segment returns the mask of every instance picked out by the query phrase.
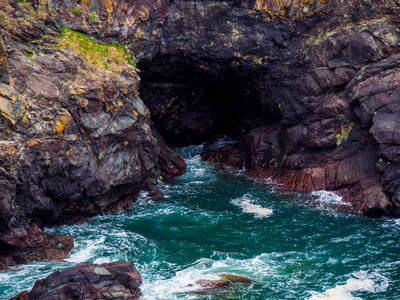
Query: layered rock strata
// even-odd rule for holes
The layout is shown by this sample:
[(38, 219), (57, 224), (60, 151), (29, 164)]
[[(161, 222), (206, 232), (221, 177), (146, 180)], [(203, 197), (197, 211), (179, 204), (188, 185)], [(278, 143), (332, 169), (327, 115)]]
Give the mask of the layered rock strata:
[(202, 141), (208, 136), (222, 132), (242, 141), (235, 149), (223, 149), (218, 153), (204, 155), (211, 161), (229, 160), (231, 165), (244, 166), (258, 176), (271, 176), (293, 189), (303, 191), (325, 189), (337, 191), (344, 196), (345, 201), (351, 202), (354, 211), (374, 215), (399, 215), (400, 211), (398, 174), (399, 170), (397, 126), (399, 98), (397, 84), (397, 65), (399, 49), (399, 5), (397, 1), (218, 1), (183, 1), (175, 0), (166, 8), (166, 17), (144, 22), (137, 34), (136, 53), (140, 59), (138, 64), (142, 72), (141, 95), (151, 112), (155, 125), (168, 142), (178, 145)]
[(139, 287), (142, 282), (140, 274), (131, 262), (121, 262), (108, 263), (99, 265), (95, 264), (79, 265), (65, 271), (58, 271), (43, 279), (36, 281), (35, 285), (29, 292), (25, 291), (9, 300), (35, 300), (40, 299), (44, 300), (57, 299), (127, 299), (131, 300), (138, 299), (141, 295)]
[[(152, 125), (149, 111), (138, 95), (138, 72), (126, 47), (119, 43), (124, 36), (122, 27), (115, 31), (113, 24), (114, 18), (123, 18), (121, 12), (127, 4), (122, 1), (116, 12), (112, 9), (117, 3), (93, 1), (83, 1), (87, 7), (77, 6), (77, 1), (0, 1), (0, 160), (0, 267), (36, 260), (64, 259), (74, 244), (71, 237), (48, 234), (40, 230), (45, 226), (76, 223), (100, 213), (112, 212), (129, 207), (134, 203), (142, 189), (151, 189), (160, 177), (167, 179), (183, 174), (186, 164), (176, 153), (165, 144)], [(96, 41), (89, 36), (70, 29), (70, 27), (97, 36), (108, 37)], [(90, 19), (90, 29), (84, 18), (85, 13)], [(139, 13), (132, 5), (130, 12)], [(112, 38), (116, 42), (110, 46)], [(122, 36), (117, 42), (116, 36)]]

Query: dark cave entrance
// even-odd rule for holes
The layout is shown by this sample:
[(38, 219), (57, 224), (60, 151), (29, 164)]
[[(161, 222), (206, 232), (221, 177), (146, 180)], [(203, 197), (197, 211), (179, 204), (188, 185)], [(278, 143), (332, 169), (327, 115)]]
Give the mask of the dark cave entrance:
[(237, 140), (241, 139), (253, 129), (280, 121), (280, 114), (265, 108), (261, 103), (259, 92), (256, 91), (251, 77), (244, 77), (221, 81), (211, 82), (206, 78), (196, 78), (196, 81), (189, 82), (189, 80), (169, 77), (165, 78), (146, 76), (146, 66), (142, 66), (142, 79), (140, 87), (140, 96), (151, 112), (151, 118), (155, 127), (168, 144), (177, 147), (204, 142), (214, 136), (222, 134)]

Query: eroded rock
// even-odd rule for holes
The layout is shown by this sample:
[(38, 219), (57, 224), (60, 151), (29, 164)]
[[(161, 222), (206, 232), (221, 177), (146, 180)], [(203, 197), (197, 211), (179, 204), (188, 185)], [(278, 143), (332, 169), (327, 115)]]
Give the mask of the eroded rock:
[[(203, 159), (226, 166), (243, 167), (261, 176), (271, 176), (289, 187), (302, 191), (321, 189), (335, 190), (344, 196), (344, 200), (352, 203), (354, 212), (399, 215), (393, 168), (387, 173), (382, 162), (393, 163), (397, 160), (397, 116), (398, 84), (397, 80), (398, 42), (398, 3), (394, 1), (312, 1), (200, 2), (194, 7), (189, 2), (175, 1), (166, 8), (168, 18), (156, 24), (144, 21), (135, 51), (139, 58), (139, 65), (143, 72), (142, 90), (145, 103), (149, 103), (155, 124), (171, 143), (179, 145), (199, 141), (212, 134), (225, 133), (241, 141), (236, 147), (226, 146), (217, 152), (203, 154)], [(156, 40), (160, 41), (151, 53), (142, 50)], [(191, 116), (193, 123), (188, 126), (186, 116)], [(154, 33), (151, 37), (142, 32), (150, 32)]]
[[(73, 245), (72, 238), (44, 233), (39, 229), (48, 226), (78, 223), (100, 213), (113, 212), (130, 207), (136, 200), (141, 189), (150, 189), (161, 178), (169, 179), (184, 174), (185, 164), (181, 158), (159, 138), (153, 134), (150, 113), (138, 95), (139, 76), (128, 50), (120, 45), (106, 45), (126, 35), (129, 41), (133, 38), (134, 23), (147, 18), (140, 5), (109, 1), (104, 2), (92, 1), (81, 3), (74, 9), (76, 3), (61, 1), (51, 1), (45, 4), (39, 1), (2, 1), (0, 5), (1, 27), (0, 52), (0, 218), (0, 260), (4, 266), (36, 260), (64, 259)], [(132, 16), (131, 25), (120, 25), (116, 31), (114, 25), (125, 16)], [(91, 34), (97, 41), (63, 26)]]
[(95, 264), (78, 265), (65, 271), (58, 271), (43, 279), (37, 281), (30, 292), (23, 292), (12, 298), (14, 300), (55, 299), (138, 299), (141, 295), (139, 287), (142, 282), (141, 276), (134, 266), (132, 262), (118, 262), (107, 263), (99, 265)]

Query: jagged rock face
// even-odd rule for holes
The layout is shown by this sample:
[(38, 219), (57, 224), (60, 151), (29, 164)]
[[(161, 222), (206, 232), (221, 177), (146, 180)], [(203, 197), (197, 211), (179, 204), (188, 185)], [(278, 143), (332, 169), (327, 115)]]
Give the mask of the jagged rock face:
[(131, 300), (138, 299), (141, 295), (139, 287), (142, 282), (140, 274), (131, 262), (122, 262), (118, 261), (114, 263), (78, 265), (65, 271), (58, 271), (43, 279), (37, 281), (31, 291), (27, 292), (23, 292), (11, 299), (15, 300), (58, 299), (129, 299)]
[[(87, 218), (103, 212), (113, 212), (130, 206), (136, 199), (141, 189), (150, 189), (160, 177), (168, 179), (181, 175), (185, 170), (185, 163), (162, 139), (151, 126), (150, 113), (138, 95), (139, 78), (136, 69), (121, 48), (98, 44), (86, 36), (70, 31), (61, 31), (63, 25), (92, 32), (96, 31), (100, 37), (122, 35), (123, 27), (114, 28), (115, 16), (122, 18), (121, 11), (139, 13), (138, 9), (123, 2), (97, 1), (85, 2), (87, 7), (81, 7), (80, 13), (70, 11), (77, 5), (76, 1), (33, 1), (33, 6), (27, 1), (0, 1), (1, 30), (0, 49), (0, 260), (3, 266), (35, 260), (65, 258), (73, 245), (72, 238), (44, 233), (39, 227), (81, 222)], [(82, 18), (86, 14), (90, 16), (89, 12), (97, 16), (89, 28)], [(117, 6), (114, 10), (106, 5)], [(129, 30), (126, 36), (133, 37)]]
[(135, 52), (139, 59), (139, 66), (142, 71), (141, 96), (149, 107), (156, 126), (169, 142), (180, 145), (203, 140), (206, 135), (225, 133), (242, 140), (235, 150), (225, 148), (219, 153), (205, 156), (210, 160), (238, 166), (245, 166), (256, 173), (271, 176), (297, 190), (308, 191), (319, 189), (335, 190), (344, 195), (346, 201), (352, 202), (354, 211), (372, 214), (399, 214), (398, 187), (398, 140), (395, 126), (398, 117), (397, 74), (395, 63), (399, 50), (399, 4), (395, 1), (182, 1), (176, 0), (168, 4), (164, 17), (143, 22), (137, 35)]
[[(385, 6), (397, 7), (396, 2), (389, 1), (366, 8), (364, 1), (355, 1), (356, 4), (340, 1), (314, 1), (311, 5), (306, 1), (265, 1), (265, 3), (235, 1), (173, 1), (166, 11), (167, 17), (158, 22), (144, 22), (137, 39), (135, 51), (140, 59), (139, 66), (142, 71), (142, 97), (149, 106), (154, 118), (160, 121), (167, 135), (171, 128), (188, 127), (182, 117), (193, 111), (199, 112), (204, 107), (204, 119), (209, 119), (213, 112), (210, 103), (218, 102), (227, 110), (230, 104), (241, 101), (242, 112), (246, 110), (249, 103), (253, 103), (269, 117), (284, 118), (284, 123), (295, 125), (313, 113), (309, 97), (335, 94), (354, 77), (356, 72), (367, 63), (386, 56), (397, 48), (396, 18), (392, 15), (384, 15)], [(151, 30), (155, 37), (150, 38), (143, 33)], [(157, 53), (146, 50), (157, 44)], [(210, 95), (210, 91), (219, 90), (219, 95)], [(354, 15), (358, 15), (359, 22), (353, 23)], [(206, 123), (213, 128), (214, 119)], [(274, 16), (276, 10), (282, 17)], [(231, 90), (237, 96), (233, 99)]]

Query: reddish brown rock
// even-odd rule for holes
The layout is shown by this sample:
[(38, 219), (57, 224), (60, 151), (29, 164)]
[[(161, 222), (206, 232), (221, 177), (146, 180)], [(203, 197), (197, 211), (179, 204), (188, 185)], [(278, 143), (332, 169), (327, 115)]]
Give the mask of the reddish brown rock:
[(346, 138), (340, 144), (330, 149), (322, 149), (318, 151), (305, 148), (306, 144), (300, 145), (298, 150), (293, 152), (291, 143), (286, 144), (290, 151), (285, 151), (285, 145), (283, 141), (286, 132), (282, 128), (278, 130), (275, 125), (254, 130), (241, 142), (235, 146), (229, 146), (229, 153), (226, 146), (216, 151), (207, 152), (202, 155), (202, 159), (220, 165), (233, 165), (228, 163), (229, 157), (232, 153), (239, 154), (238, 158), (252, 175), (258, 177), (268, 177), (282, 184), (286, 187), (297, 191), (308, 192), (325, 189), (336, 191), (344, 197), (344, 201), (352, 203), (352, 211), (371, 215), (394, 214), (396, 209), (381, 185), (379, 174), (376, 164), (378, 160), (376, 148), (371, 146), (367, 146), (366, 141), (360, 144), (361, 136), (356, 128), (351, 130)]
[(193, 284), (189, 284), (188, 286), (198, 286), (201, 288), (211, 289), (215, 289), (223, 287), (227, 287), (233, 284), (231, 282), (227, 280), (211, 280), (203, 279), (197, 281)]
[(163, 139), (156, 129), (152, 128), (154, 136), (159, 142), (160, 153), (158, 159), (158, 168), (163, 180), (169, 180), (176, 177), (180, 176), (184, 174), (186, 170), (186, 164), (184, 160), (180, 156), (176, 154), (176, 152), (166, 145)]
[(79, 265), (65, 271), (57, 271), (46, 278), (36, 281), (35, 285), (29, 292), (25, 291), (11, 299), (18, 300), (26, 300), (41, 299), (45, 300), (68, 299), (138, 299), (141, 295), (139, 287), (142, 282), (140, 274), (131, 262), (114, 262), (99, 265), (95, 264)]
[(251, 283), (252, 281), (248, 277), (231, 274), (219, 274), (218, 277), (222, 278), (219, 280), (201, 279), (197, 281), (193, 284), (189, 284), (188, 286), (195, 286), (197, 285), (203, 288), (217, 288), (234, 284), (235, 283)]
[(217, 151), (210, 151), (201, 153), (201, 159), (220, 166), (225, 167), (230, 167), (240, 169), (244, 167), (244, 162), (241, 151), (236, 147), (232, 145), (226, 145), (222, 147)]
[(3, 256), (0, 253), (0, 260), (3, 260), (5, 265), (9, 265), (10, 266), (16, 263), (23, 263), (32, 261), (49, 260), (64, 260), (68, 255), (70, 250), (73, 248), (74, 244), (72, 237), (61, 235), (57, 235), (46, 233), (39, 229), (37, 225), (34, 222), (28, 229), (14, 228), (1, 234), (0, 241), (3, 244), (2, 253), (12, 253), (12, 255), (7, 254)]
[(156, 201), (160, 201), (164, 199), (165, 197), (164, 193), (158, 188), (153, 188), (155, 189), (150, 190), (148, 194), (147, 195), (151, 200)]
[(231, 274), (219, 274), (220, 279), (217, 280), (203, 279), (198, 280), (192, 284), (187, 285), (190, 287), (196, 287), (200, 289), (195, 291), (191, 293), (194, 293), (211, 292), (220, 290), (221, 289), (226, 289), (234, 285), (243, 284), (249, 284), (253, 281), (249, 278), (244, 276), (242, 276)]

